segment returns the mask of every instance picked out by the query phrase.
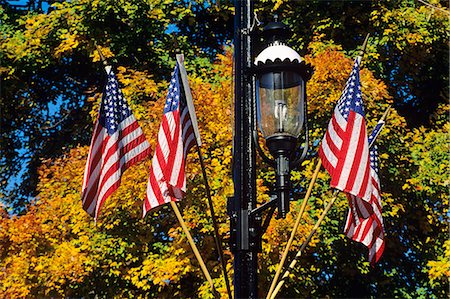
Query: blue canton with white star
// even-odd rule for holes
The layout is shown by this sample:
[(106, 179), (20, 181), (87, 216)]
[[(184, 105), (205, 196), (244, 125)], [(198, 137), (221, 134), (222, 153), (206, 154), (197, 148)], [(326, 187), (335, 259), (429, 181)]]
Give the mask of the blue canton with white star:
[(359, 61), (360, 60), (356, 59), (351, 73), (337, 106), (342, 116), (347, 120), (350, 112), (352, 110), (360, 114), (364, 117), (365, 116), (363, 104), (362, 99), (360, 79), (359, 70)]
[(102, 126), (106, 129), (108, 134), (111, 135), (115, 133), (118, 129), (120, 123), (125, 119), (131, 115), (132, 113), (123, 96), (118, 84), (118, 81), (114, 73), (111, 71), (108, 75), (106, 85), (101, 104), (99, 121)]
[[(379, 167), (378, 160), (378, 149), (377, 145), (373, 145), (369, 151), (370, 159), (370, 165), (378, 174), (378, 165)], [(372, 131), (372, 132), (368, 138), (369, 147), (372, 143), (373, 143), (375, 138), (376, 138), (383, 127), (384, 126), (384, 122), (379, 122)]]
[(375, 170), (376, 173), (378, 173), (379, 164), (378, 155), (378, 149), (377, 145), (374, 145), (370, 150), (370, 165), (373, 170)]
[(164, 114), (171, 112), (177, 109), (180, 103), (180, 87), (179, 74), (179, 70), (178, 63), (175, 68), (170, 82), (168, 94), (167, 95), (165, 104), (164, 109)]
[(368, 142), (370, 146), (371, 145), (375, 138), (376, 138), (383, 127), (384, 126), (384, 122), (379, 122), (372, 131), (372, 132), (368, 138)]

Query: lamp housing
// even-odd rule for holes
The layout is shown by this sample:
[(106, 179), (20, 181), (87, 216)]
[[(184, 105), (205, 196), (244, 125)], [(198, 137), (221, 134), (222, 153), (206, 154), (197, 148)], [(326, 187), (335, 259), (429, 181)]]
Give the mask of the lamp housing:
[(257, 80), (256, 95), (257, 105), (258, 123), (262, 134), (266, 140), (266, 144), (276, 163), (276, 187), (278, 207), (278, 217), (284, 218), (289, 210), (290, 186), (290, 167), (297, 149), (297, 142), (303, 130), (307, 140), (306, 119), (306, 83), (311, 77), (312, 69), (294, 49), (286, 45), (285, 40), (291, 35), (286, 25), (276, 20), (263, 28), (262, 36), (268, 45), (257, 56), (255, 60), (254, 72)]

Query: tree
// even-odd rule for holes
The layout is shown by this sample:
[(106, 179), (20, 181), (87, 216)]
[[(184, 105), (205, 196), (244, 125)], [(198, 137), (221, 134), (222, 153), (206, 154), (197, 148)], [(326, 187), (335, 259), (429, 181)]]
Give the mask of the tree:
[[(80, 189), (92, 126), (96, 116), (104, 77), (94, 40), (115, 68), (125, 96), (154, 148), (170, 72), (174, 66), (175, 40), (185, 55), (204, 147), (204, 154), (222, 237), (227, 243), (229, 230), (225, 201), (233, 192), (231, 175), (232, 101), (232, 51), (221, 46), (231, 37), (231, 3), (172, 1), (117, 2), (81, 0), (57, 3), (46, 13), (14, 14), (6, 4), (2, 9), (0, 52), (2, 63), (2, 124), (2, 202), (0, 209), (0, 297), (153, 297), (212, 298), (210, 291), (171, 209), (164, 205), (141, 220), (142, 206), (150, 160), (126, 171), (120, 188), (107, 200), (96, 225), (81, 208)], [(366, 248), (345, 238), (342, 233), (347, 207), (346, 198), (339, 198), (318, 233), (302, 256), (298, 266), (282, 292), (284, 297), (377, 297), (440, 298), (448, 295), (449, 260), (448, 227), (448, 156), (442, 149), (447, 146), (449, 97), (442, 90), (447, 75), (446, 64), (432, 58), (447, 52), (448, 21), (440, 11), (407, 1), (361, 2), (310, 2), (263, 1), (257, 3), (259, 19), (268, 20), (272, 10), (285, 12), (284, 18), (294, 27), (293, 43), (307, 51), (306, 59), (315, 67), (315, 73), (308, 86), (308, 114), (313, 147), (302, 167), (291, 176), (296, 190), (295, 199), (301, 199), (316, 162), (316, 150), (346, 79), (358, 46), (368, 30), (373, 36), (364, 63), (361, 77), (369, 130), (389, 105), (395, 105), (379, 138), (383, 208), (388, 246), (380, 263), (373, 268), (368, 265)], [(181, 204), (184, 216), (204, 256), (218, 290), (225, 296), (226, 292), (215, 250), (198, 160), (193, 153), (188, 158), (188, 194)], [(259, 268), (262, 294), (269, 284), (301, 202), (294, 201), (287, 219), (271, 221), (264, 238)], [(291, 253), (297, 250), (331, 195), (326, 173), (321, 171)], [(258, 160), (258, 202), (266, 202), (274, 179), (273, 170)], [(7, 180), (20, 174), (22, 161), (29, 163), (27, 179), (14, 190), (5, 188)], [(422, 127), (412, 120), (428, 109)], [(435, 84), (426, 96), (420, 88), (427, 82)], [(228, 269), (232, 275), (232, 254), (226, 250)], [(213, 36), (213, 26), (220, 26), (218, 38)], [(19, 213), (11, 213), (11, 207), (23, 207)], [(405, 23), (398, 19), (400, 14), (406, 16)]]

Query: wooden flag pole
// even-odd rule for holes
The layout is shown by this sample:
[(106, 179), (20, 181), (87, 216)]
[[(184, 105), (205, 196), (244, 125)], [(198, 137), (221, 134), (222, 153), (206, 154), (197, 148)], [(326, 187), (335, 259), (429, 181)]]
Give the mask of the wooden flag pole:
[(95, 43), (95, 46), (99, 54), (100, 58), (100, 59), (105, 67), (109, 65), (108, 64), (107, 61), (102, 52), (99, 46)]
[(192, 95), (189, 86), (186, 69), (184, 67), (184, 56), (181, 54), (177, 54), (176, 58), (180, 68), (180, 73), (185, 93), (185, 96), (193, 128), (197, 146), (197, 151), (199, 158), (201, 166), (203, 176), (205, 184), (205, 189), (207, 198), (212, 220), (214, 231), (214, 239), (221, 263), (222, 269), (223, 274), (229, 299), (232, 299), (232, 294), (229, 280), (226, 268), (226, 263), (224, 257), (222, 243), (219, 233), (218, 225), (212, 199), (210, 187), (207, 178), (206, 170), (203, 157), (201, 150), (201, 140), (199, 132), (198, 127), (196, 116), (192, 99)]
[(211, 277), (205, 264), (191, 235), (181, 214), (176, 203), (172, 201), (170, 201), (170, 203), (182, 228), (187, 237), (189, 243), (195, 255), (206, 278), (210, 285), (212, 291), (216, 299), (217, 297), (218, 299), (218, 294), (215, 288)]
[(290, 272), (295, 266), (302, 252), (306, 247), (310, 241), (320, 225), (328, 212), (330, 210), (336, 199), (338, 194), (338, 190), (333, 191), (333, 196), (323, 212), (317, 222), (304, 242), (303, 242), (301, 247), (297, 253), (294, 259), (290, 264), (288, 268), (284, 273), (282, 278), (275, 289), (271, 295), (270, 299), (274, 299), (281, 288), (283, 286), (286, 279), (289, 276)]
[(285, 262), (287, 256), (289, 252), (291, 246), (294, 239), (305, 209), (306, 205), (311, 193), (321, 167), (322, 163), (321, 159), (319, 158), (314, 172), (306, 194), (303, 201), (298, 215), (287, 244), (277, 268), (275, 276), (272, 282), (268, 293), (265, 299), (271, 298), (271, 295), (273, 292), (277, 283)]

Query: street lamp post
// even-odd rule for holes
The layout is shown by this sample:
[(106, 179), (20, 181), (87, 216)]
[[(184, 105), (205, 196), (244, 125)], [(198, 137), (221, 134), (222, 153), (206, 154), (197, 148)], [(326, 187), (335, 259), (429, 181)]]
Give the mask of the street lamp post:
[(253, 100), (255, 95), (255, 78), (248, 72), (252, 65), (252, 42), (250, 31), (253, 9), (253, 1), (247, 0), (235, 0), (234, 48), (235, 54), (234, 60), (235, 68), (234, 100), (235, 126), (233, 145), (233, 168), (234, 196), (230, 203), (231, 228), (232, 234), (231, 246), (234, 253), (234, 266), (235, 270), (234, 277), (235, 298), (257, 298), (257, 284), (257, 262), (258, 248), (250, 241), (250, 235), (255, 234), (255, 228), (250, 220), (249, 213), (256, 207), (256, 156), (255, 145), (252, 139), (252, 133), (255, 125), (254, 118)]
[[(290, 170), (299, 165), (304, 158), (308, 148), (308, 138), (306, 124), (306, 83), (310, 76), (312, 70), (293, 49), (285, 45), (285, 40), (288, 36), (288, 29), (284, 24), (276, 20), (264, 27), (263, 37), (267, 44), (265, 49), (253, 60), (252, 42), (253, 4), (252, 0), (235, 0), (234, 52), (234, 116), (235, 124), (233, 144), (233, 170), (234, 196), (228, 200), (228, 208), (231, 229), (230, 246), (234, 256), (234, 278), (235, 298), (258, 298), (258, 280), (257, 276), (258, 254), (261, 250), (262, 227), (261, 222), (262, 212), (270, 207), (278, 206), (278, 217), (284, 218), (289, 210), (290, 190)], [(256, 205), (256, 153), (257, 149), (265, 161), (276, 168), (275, 199), (258, 207)], [(267, 157), (259, 146), (256, 119), (257, 119), (268, 148), (274, 159)], [(304, 145), (301, 156), (295, 156), (303, 139)], [(305, 138), (300, 138), (301, 132), (305, 132)]]

